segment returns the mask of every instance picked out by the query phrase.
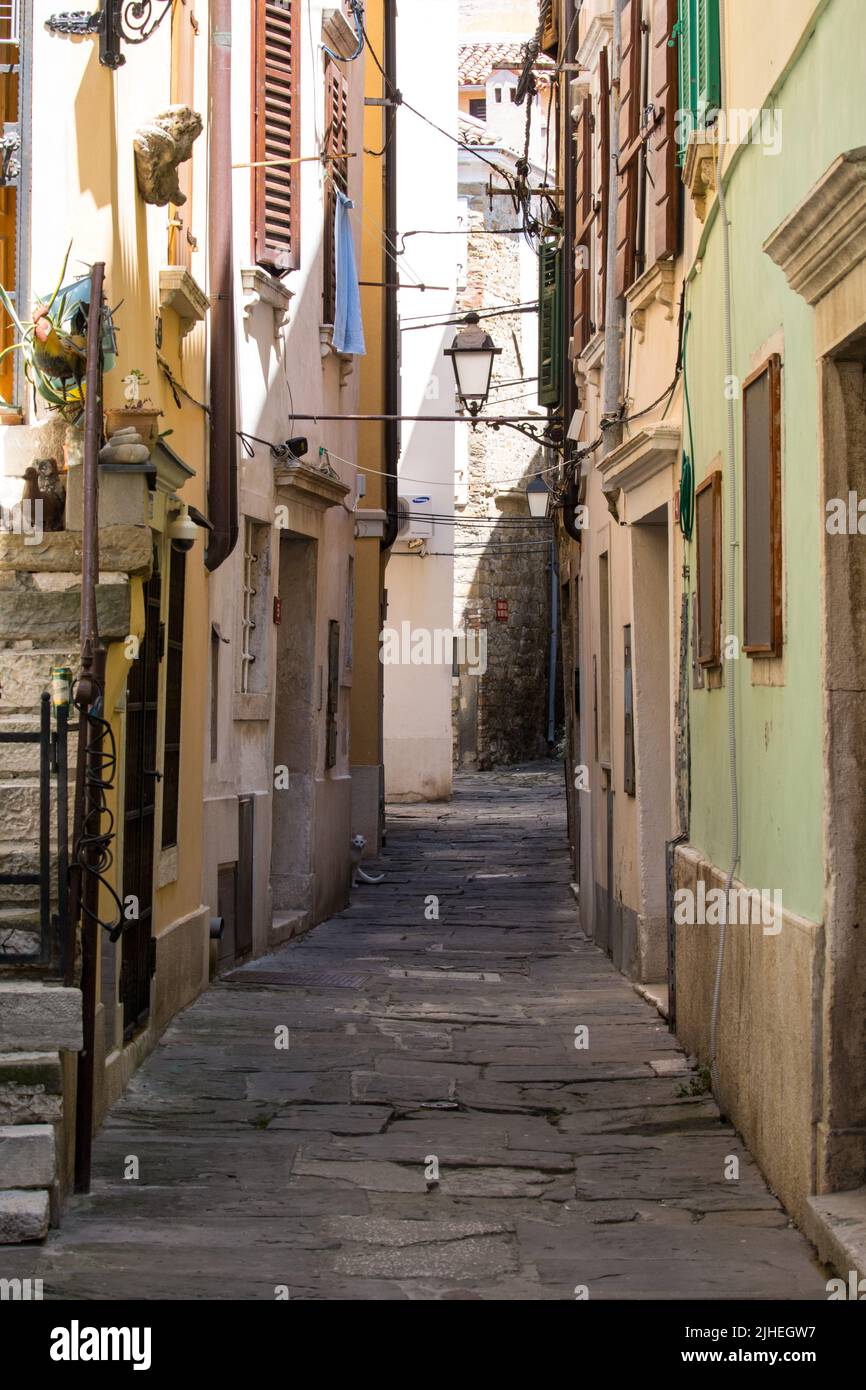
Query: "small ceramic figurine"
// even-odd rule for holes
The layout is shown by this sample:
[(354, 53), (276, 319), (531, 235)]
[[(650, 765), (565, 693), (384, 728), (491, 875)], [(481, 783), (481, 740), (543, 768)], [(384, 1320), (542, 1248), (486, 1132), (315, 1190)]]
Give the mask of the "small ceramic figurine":
[(25, 472), (25, 484), (22, 496), (22, 505), (32, 525), (39, 516), (33, 504), (41, 502), (41, 527), (43, 531), (58, 531), (64, 529), (65, 504), (65, 487), (59, 473), (56, 458), (37, 459)]

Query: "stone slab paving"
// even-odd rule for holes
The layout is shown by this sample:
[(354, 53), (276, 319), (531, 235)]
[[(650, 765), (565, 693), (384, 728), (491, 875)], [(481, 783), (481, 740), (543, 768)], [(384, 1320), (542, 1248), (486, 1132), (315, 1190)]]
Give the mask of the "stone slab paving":
[[(4, 1252), (4, 1273), (41, 1276), (47, 1298), (273, 1299), (279, 1286), (293, 1299), (572, 1299), (581, 1285), (591, 1298), (825, 1298), (824, 1273), (709, 1096), (690, 1093), (696, 1076), (657, 1013), (578, 930), (567, 862), (561, 770), (548, 765), (459, 778), (453, 803), (392, 808), (383, 884), (355, 889), (352, 906), (302, 939), (217, 983), (173, 1023), (97, 1136), (93, 1194), (72, 1200), (61, 1227), (43, 1248)], [(740, 1160), (738, 1181), (724, 1178), (731, 1155)], [(588, 1028), (588, 1047), (575, 1048), (575, 1028)], [(139, 1177), (124, 1179), (134, 1156)]]

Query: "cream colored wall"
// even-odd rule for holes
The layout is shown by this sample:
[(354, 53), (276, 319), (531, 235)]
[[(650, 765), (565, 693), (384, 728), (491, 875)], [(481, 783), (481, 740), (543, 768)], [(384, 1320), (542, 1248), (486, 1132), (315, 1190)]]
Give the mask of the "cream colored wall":
[(460, 37), (469, 39), (490, 34), (522, 34), (535, 31), (538, 23), (538, 0), (459, 0), (458, 26)]
[[(321, 42), (323, 5), (314, 3), (301, 17), (300, 237), (299, 269), (290, 271), (280, 282), (291, 294), (287, 325), (275, 334), (274, 313), (268, 304), (249, 300), (242, 291), (241, 271), (254, 265), (250, 236), (251, 173), (248, 167), (235, 168), (232, 187), (235, 266), (235, 305), (240, 429), (264, 439), (281, 442), (291, 435), (308, 437), (307, 463), (320, 466), (320, 448), (327, 448), (332, 468), (351, 491), (347, 503), (323, 512), (292, 505), (288, 527), (317, 541), (316, 607), (309, 620), (315, 627), (314, 679), (325, 680), (329, 618), (340, 622), (345, 643), (347, 565), (354, 548), (352, 506), (356, 495), (357, 426), (350, 421), (294, 420), (294, 415), (340, 415), (358, 412), (359, 360), (342, 364), (335, 354), (321, 351), (324, 207), (325, 186), (319, 161), (324, 127), (324, 69)], [(255, 445), (252, 459), (238, 446), (239, 541), (230, 557), (211, 579), (211, 618), (231, 641), (221, 649), (219, 759), (210, 761), (209, 732), (205, 720), (205, 895), (215, 903), (218, 865), (237, 860), (237, 798), (240, 793), (256, 793), (254, 950), (265, 949), (271, 924), (269, 879), (273, 805), (274, 789), (274, 702), (282, 697), (276, 686), (276, 625), (268, 633), (268, 705), (263, 717), (240, 717), (244, 701), (238, 699), (244, 515), (271, 526), (271, 573), (268, 612), (279, 585), (279, 545), (273, 460), (266, 446)], [(348, 737), (349, 689), (341, 687), (337, 767), (324, 769), (324, 705), (317, 713), (317, 794), (309, 810), (314, 819), (314, 870), (331, 883), (348, 861), (348, 816), (330, 802), (348, 805), (350, 790)], [(251, 148), (251, 37), (249, 25), (236, 18), (232, 50), (232, 162), (243, 166)], [(341, 64), (350, 86), (349, 135), (349, 194), (357, 205), (351, 214), (357, 255), (361, 254), (363, 226), (364, 63)], [(284, 605), (293, 603), (292, 594), (279, 594)]]
[[(451, 793), (451, 642), (447, 643), (445, 661), (432, 665), (385, 664), (384, 736), (386, 792), (394, 796), (446, 798)], [(431, 289), (400, 291), (398, 310), (406, 329), (400, 334), (401, 412), (406, 417), (453, 415), (455, 407), (454, 373), (442, 350), (452, 341), (455, 328), (410, 329), (419, 317), (453, 316), (456, 292), (456, 237), (413, 237), (406, 261), (401, 261), (400, 280), (410, 284), (419, 279)], [(457, 146), (408, 111), (398, 115), (398, 222), (401, 227), (450, 230), (457, 226)], [(447, 520), (435, 522), (426, 557), (411, 553), (402, 538), (397, 541), (387, 564), (388, 628), (400, 631), (404, 620), (415, 630), (450, 632), (452, 627), (454, 527)], [(455, 106), (442, 108), (441, 93), (450, 73), (452, 98), (457, 86), (457, 12), (454, 0), (440, 4), (435, 32), (426, 26), (427, 7), (422, 0), (402, 0), (398, 46), (398, 83), (414, 94), (412, 103), (424, 112), (438, 109), (439, 123), (453, 133), (457, 130)], [(399, 494), (410, 498), (429, 495), (433, 514), (453, 517), (454, 491), (455, 425), (408, 418), (402, 425)], [(426, 31), (428, 40), (421, 51), (414, 36)]]
[[(106, 263), (105, 299), (117, 308), (118, 362), (105, 378), (106, 406), (123, 405), (122, 377), (135, 366), (150, 379), (145, 393), (164, 411), (159, 427), (172, 430), (171, 446), (196, 473), (183, 491), (183, 500), (205, 507), (205, 420), (191, 405), (178, 410), (157, 366), (154, 326), (159, 309), (159, 270), (167, 263), (168, 209), (145, 205), (137, 190), (132, 143), (134, 132), (171, 101), (172, 41), (168, 22), (143, 46), (125, 46), (126, 64), (114, 73), (98, 63), (98, 40), (71, 41), (50, 35), (36, 19), (33, 38), (32, 162), (35, 171), (31, 199), (32, 290), (35, 298), (54, 288), (68, 242), (72, 243), (67, 279), (99, 259)], [(147, 1051), (173, 1012), (190, 1000), (206, 981), (206, 910), (201, 901), (201, 781), (200, 711), (204, 698), (207, 591), (200, 539), (188, 556), (181, 745), (178, 869), (176, 879), (154, 894), (154, 929), (160, 943), (150, 1023), (131, 1051), (121, 1051), (120, 1010), (114, 1008), (121, 947), (105, 947), (103, 964), (110, 993), (101, 1002), (97, 1025), (98, 1051), (107, 1068), (97, 1067), (97, 1115), (119, 1094), (137, 1060)], [(129, 663), (119, 643), (108, 652), (106, 702), (119, 753), (114, 793), (109, 799), (117, 830), (109, 881), (121, 888), (125, 718), (122, 711)], [(199, 325), (181, 342), (177, 317), (171, 308), (163, 312), (163, 355), (191, 393), (202, 400), (206, 387), (204, 370), (205, 328)], [(205, 280), (206, 134), (194, 146), (193, 223), (200, 233), (199, 250), (192, 255), (192, 271), (202, 284)], [(206, 56), (207, 4), (199, 0), (195, 9), (202, 26), (193, 105), (206, 110)], [(141, 580), (131, 580), (131, 632), (142, 632)], [(11, 455), (9, 430), (0, 441), (0, 458)], [(34, 416), (32, 399), (27, 406), (30, 425), (44, 415), (40, 406)], [(160, 821), (161, 794), (157, 804), (157, 834)]]

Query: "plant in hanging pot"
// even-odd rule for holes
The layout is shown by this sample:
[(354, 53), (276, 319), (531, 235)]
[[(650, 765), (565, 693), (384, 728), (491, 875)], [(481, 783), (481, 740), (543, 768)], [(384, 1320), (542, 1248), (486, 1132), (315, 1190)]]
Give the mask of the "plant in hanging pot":
[(159, 434), (159, 418), (162, 413), (149, 398), (142, 396), (142, 388), (150, 384), (148, 379), (140, 369), (134, 368), (122, 379), (126, 403), (123, 407), (106, 409), (105, 432), (109, 440), (116, 432), (135, 430), (150, 450), (154, 447)]

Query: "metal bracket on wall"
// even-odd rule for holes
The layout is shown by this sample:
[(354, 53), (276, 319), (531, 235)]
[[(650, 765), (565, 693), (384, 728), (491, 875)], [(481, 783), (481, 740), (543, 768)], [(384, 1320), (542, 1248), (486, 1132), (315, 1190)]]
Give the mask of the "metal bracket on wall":
[(93, 13), (85, 11), (66, 11), (50, 16), (45, 22), (46, 30), (57, 35), (75, 37), (98, 35), (100, 40), (99, 63), (112, 69), (121, 67), (127, 61), (121, 51), (121, 43), (138, 44), (145, 42), (156, 30), (173, 7), (173, 0), (102, 0), (99, 10)]

